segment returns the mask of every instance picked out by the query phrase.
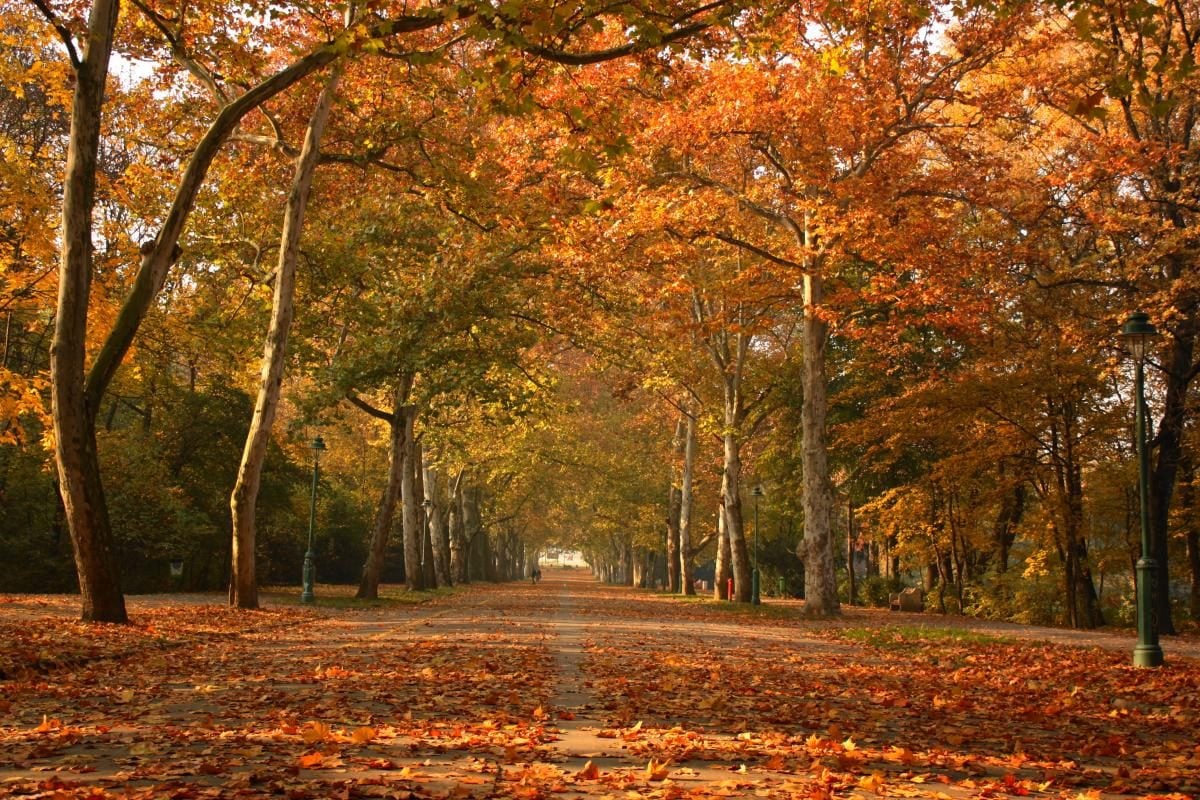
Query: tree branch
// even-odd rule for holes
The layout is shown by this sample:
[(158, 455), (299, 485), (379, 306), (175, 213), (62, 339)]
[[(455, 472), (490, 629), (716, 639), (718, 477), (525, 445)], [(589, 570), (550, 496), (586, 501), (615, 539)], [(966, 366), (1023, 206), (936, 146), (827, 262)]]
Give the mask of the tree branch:
[(44, 0), (30, 0), (33, 4), (45, 18), (58, 34), (65, 46), (73, 69), (77, 70), (83, 65), (75, 46), (73, 36), (65, 24), (61, 22)]

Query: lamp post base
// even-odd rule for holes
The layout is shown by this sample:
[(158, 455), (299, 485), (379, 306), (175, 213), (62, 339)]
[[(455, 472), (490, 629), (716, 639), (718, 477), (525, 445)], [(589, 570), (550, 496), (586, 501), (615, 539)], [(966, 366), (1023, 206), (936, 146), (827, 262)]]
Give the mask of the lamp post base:
[(752, 571), (751, 591), (752, 595), (751, 601), (753, 605), (757, 605), (761, 604), (760, 587), (760, 576), (756, 567)]
[(1142, 645), (1140, 644), (1135, 646), (1133, 653), (1133, 665), (1137, 667), (1153, 668), (1162, 666), (1164, 662), (1163, 650), (1157, 645)]
[[(1136, 600), (1138, 640), (1133, 652), (1133, 665), (1140, 667), (1158, 667), (1163, 665), (1164, 659), (1153, 617), (1153, 596), (1152, 589), (1157, 562), (1149, 556), (1144, 556), (1136, 562)], [(1143, 540), (1143, 552), (1149, 550), (1148, 542)]]
[(310, 548), (305, 554), (303, 566), (303, 584), (302, 593), (300, 599), (302, 603), (315, 603), (315, 597), (313, 589), (314, 567), (314, 555)]

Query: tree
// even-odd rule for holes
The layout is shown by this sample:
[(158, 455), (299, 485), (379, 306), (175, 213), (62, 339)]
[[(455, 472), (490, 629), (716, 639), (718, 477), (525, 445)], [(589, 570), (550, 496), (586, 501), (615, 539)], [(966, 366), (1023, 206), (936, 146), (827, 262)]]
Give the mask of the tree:
[(1195, 67), (1200, 36), (1200, 11), (1191, 4), (1089, 0), (1076, 3), (1046, 3), (1041, 9), (1054, 24), (1042, 28), (1037, 44), (1062, 58), (1030, 59), (1025, 81), (1045, 103), (1044, 117), (1058, 122), (1063, 155), (1070, 154), (1068, 185), (1087, 221), (1105, 243), (1105, 253), (1091, 277), (1123, 288), (1130, 303), (1153, 311), (1168, 336), (1161, 368), (1165, 399), (1156, 434), (1150, 485), (1153, 555), (1158, 565), (1155, 616), (1160, 632), (1174, 633), (1168, 592), (1170, 511), (1183, 453), (1190, 386), (1200, 368), (1195, 353), (1200, 324), (1193, 255), (1197, 242), (1194, 198), (1197, 188), (1194, 164), (1200, 151), (1193, 124), (1200, 105), (1200, 78)]
[[(192, 147), (170, 206), (154, 236), (143, 245), (132, 289), (91, 365), (87, 364), (88, 320), (93, 272), (92, 226), (96, 189), (97, 163), (110, 59), (115, 43), (120, 6), (117, 0), (97, 0), (92, 6), (79, 46), (71, 21), (61, 20), (49, 5), (37, 4), (61, 38), (75, 78), (62, 207), (63, 224), (56, 326), (51, 355), (51, 389), (58, 471), (79, 574), (85, 620), (123, 622), (126, 618), (96, 450), (95, 419), (100, 399), (127, 353), (170, 268), (180, 255), (179, 241), (214, 157), (242, 119), (269, 100), (352, 50), (381, 49), (393, 38), (438, 29), (449, 39), (461, 35), (502, 41), (509, 47), (549, 61), (580, 63), (619, 57), (651, 47), (657, 48), (700, 32), (724, 11), (719, 7), (670, 9), (664, 28), (635, 12), (646, 23), (636, 27), (636, 36), (591, 52), (569, 52), (561, 43), (585, 35), (574, 29), (545, 28), (542, 16), (550, 8), (527, 7), (515, 18), (507, 7), (463, 2), (390, 17), (372, 16), (274, 72), (245, 82), (252, 87), (235, 96), (230, 84), (188, 52), (180, 35), (186, 20), (178, 19), (174, 30), (146, 7), (147, 19), (190, 73), (217, 89), (218, 107), (206, 132)], [(614, 9), (579, 8), (585, 16), (601, 20), (634, 10), (623, 6)], [(194, 13), (211, 14), (229, 10), (198, 6)], [(295, 31), (288, 31), (287, 47), (296, 45)], [(278, 55), (267, 43), (267, 64)]]
[[(326, 81), (307, 126), (286, 208), (275, 275), (271, 319), (263, 354), (261, 380), (238, 474), (230, 500), (232, 516), (232, 574), (230, 588), (230, 604), (242, 608), (258, 608), (257, 577), (254, 555), (255, 535), (255, 512), (259, 483), (272, 427), (281, 392), (288, 338), (294, 313), (294, 292), (301, 234), (320, 151), (320, 144), (331, 109), (341, 73), (336, 67)], [(353, 15), (352, 3), (346, 14)]]

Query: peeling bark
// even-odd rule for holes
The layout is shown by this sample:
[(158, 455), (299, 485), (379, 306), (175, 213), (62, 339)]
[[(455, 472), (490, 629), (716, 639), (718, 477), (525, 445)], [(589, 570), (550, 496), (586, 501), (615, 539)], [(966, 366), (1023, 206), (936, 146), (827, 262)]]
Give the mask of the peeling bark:
[(805, 568), (805, 604), (802, 611), (806, 616), (825, 617), (840, 614), (840, 607), (837, 592), (832, 529), (832, 495), (827, 462), (827, 382), (825, 368), (825, 348), (828, 337), (827, 325), (818, 315), (823, 299), (823, 282), (818, 272), (804, 276), (805, 312), (802, 334), (803, 369), (802, 374), (802, 463), (803, 477), (802, 504), (804, 519), (804, 551), (799, 553)]
[(682, 475), (680, 494), (679, 540), (680, 575), (682, 593), (686, 595), (695, 595), (693, 571), (693, 561), (695, 554), (692, 549), (693, 483), (696, 441), (696, 422), (693, 416), (687, 415), (684, 436)]
[(256, 523), (256, 507), (262, 471), (280, 398), (289, 332), (294, 313), (294, 292), (301, 234), (312, 184), (319, 157), (319, 144), (327, 122), (341, 72), (340, 68), (333, 70), (324, 87), (308, 124), (287, 204), (276, 271), (271, 319), (262, 360), (261, 378), (253, 414), (230, 503), (233, 523), (233, 548), (230, 605), (251, 609), (259, 607), (255, 559)]

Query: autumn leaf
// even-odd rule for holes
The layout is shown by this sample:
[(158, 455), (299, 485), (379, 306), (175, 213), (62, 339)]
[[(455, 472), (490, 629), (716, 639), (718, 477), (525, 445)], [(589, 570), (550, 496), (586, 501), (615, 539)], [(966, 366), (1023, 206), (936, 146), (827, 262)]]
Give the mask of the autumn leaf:
[(776, 754), (769, 759), (763, 764), (764, 768), (774, 771), (779, 771), (785, 769), (787, 761), (782, 754)]
[(351, 740), (354, 744), (363, 744), (372, 741), (377, 735), (377, 729), (367, 726), (362, 726), (352, 731)]
[(50, 718), (46, 715), (43, 715), (43, 720), (35, 729), (36, 732), (43, 733), (53, 730), (57, 730), (63, 728), (63, 723), (58, 718)]
[(645, 769), (644, 776), (646, 781), (660, 781), (666, 779), (670, 773), (672, 761), (668, 760), (659, 764), (655, 759), (651, 759)]
[(333, 736), (330, 726), (325, 723), (318, 721), (308, 721), (304, 726), (301, 732), (301, 736), (304, 741), (309, 744), (313, 744), (331, 739)]
[(600, 769), (595, 765), (593, 761), (589, 760), (576, 774), (576, 780), (595, 780), (599, 778), (600, 774)]
[(884, 784), (884, 779), (882, 774), (878, 772), (873, 773), (862, 777), (858, 780), (857, 786), (861, 789), (878, 795)]

